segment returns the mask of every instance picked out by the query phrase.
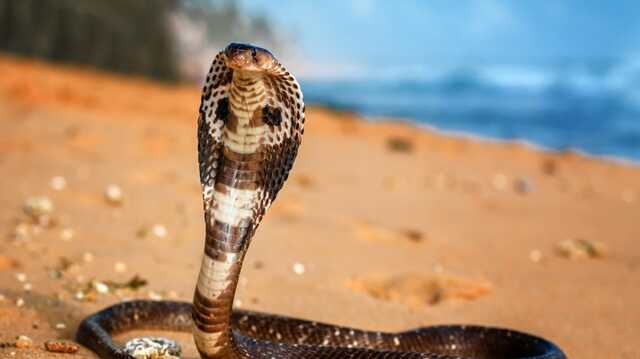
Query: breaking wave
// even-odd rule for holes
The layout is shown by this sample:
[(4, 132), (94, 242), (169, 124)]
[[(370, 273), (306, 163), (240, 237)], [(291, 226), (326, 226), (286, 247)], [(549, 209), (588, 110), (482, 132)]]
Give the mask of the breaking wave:
[(307, 101), (358, 112), (371, 118), (382, 117), (404, 118), (444, 130), (463, 132), (486, 137), (508, 140), (522, 140), (556, 150), (576, 149), (590, 154), (620, 157), (640, 162), (640, 59), (627, 61), (568, 64), (534, 67), (488, 66), (444, 68), (406, 67), (374, 72), (363, 71), (354, 76), (324, 80), (302, 81)]

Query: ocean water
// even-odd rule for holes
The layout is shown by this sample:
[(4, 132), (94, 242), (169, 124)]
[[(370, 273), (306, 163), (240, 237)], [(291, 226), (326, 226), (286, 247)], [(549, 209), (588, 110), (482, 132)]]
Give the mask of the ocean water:
[(438, 69), (423, 69), (419, 67), (392, 70), (384, 73), (364, 73), (348, 78), (329, 80), (302, 80), (306, 103), (322, 104), (339, 109), (358, 112), (372, 119), (387, 117), (404, 119), (444, 130), (503, 140), (521, 140), (552, 150), (575, 150), (598, 156), (612, 157), (640, 163), (640, 61), (611, 61), (588, 64), (570, 64), (532, 67), (496, 66), (461, 67)]

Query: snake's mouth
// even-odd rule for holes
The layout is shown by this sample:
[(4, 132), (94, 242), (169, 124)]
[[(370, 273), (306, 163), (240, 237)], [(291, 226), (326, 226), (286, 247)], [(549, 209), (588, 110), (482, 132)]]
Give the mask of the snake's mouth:
[(251, 72), (261, 72), (270, 70), (274, 65), (276, 61), (271, 52), (263, 48), (255, 46), (249, 44), (231, 43), (224, 51), (226, 58), (226, 64), (230, 69)]

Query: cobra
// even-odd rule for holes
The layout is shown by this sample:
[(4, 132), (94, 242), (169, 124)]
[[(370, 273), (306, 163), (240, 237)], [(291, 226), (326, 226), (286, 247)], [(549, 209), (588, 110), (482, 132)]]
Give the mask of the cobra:
[(140, 346), (145, 346), (150, 340), (140, 340), (121, 348), (114, 343), (112, 335), (135, 329), (156, 329), (191, 332), (201, 357), (209, 359), (236, 358), (360, 358), (364, 359), (385, 358), (391, 359), (410, 358), (507, 358), (558, 359), (566, 357), (557, 346), (541, 338), (512, 330), (475, 326), (435, 326), (394, 333), (366, 331), (269, 314), (232, 309), (232, 304), (242, 264), (254, 233), (265, 213), (282, 187), (295, 160), (304, 130), (305, 110), (301, 88), (295, 79), (268, 50), (250, 45), (232, 43), (217, 55), (206, 78), (200, 105), (197, 131), (199, 171), (202, 188), (205, 229), (204, 253), (192, 303), (165, 301), (133, 301), (116, 304), (92, 315), (82, 321), (77, 332), (77, 340), (104, 359), (164, 356), (171, 357), (176, 353), (167, 345), (135, 351)]

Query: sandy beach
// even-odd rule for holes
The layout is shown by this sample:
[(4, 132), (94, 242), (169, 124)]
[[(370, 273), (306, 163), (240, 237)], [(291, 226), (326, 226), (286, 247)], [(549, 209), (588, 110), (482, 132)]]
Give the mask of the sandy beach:
[[(571, 358), (639, 358), (640, 318), (640, 168), (586, 157), (580, 154), (543, 152), (520, 144), (498, 143), (445, 135), (393, 121), (367, 122), (357, 115), (309, 105), (303, 147), (287, 183), (256, 234), (243, 269), (235, 306), (362, 328), (393, 331), (437, 324), (463, 323), (510, 327), (548, 338), (562, 347)], [(46, 340), (73, 339), (79, 320), (102, 307), (130, 298), (191, 300), (203, 244), (203, 226), (196, 158), (195, 123), (201, 90), (192, 86), (172, 86), (135, 78), (0, 56), (0, 290), (0, 358), (97, 358), (84, 347), (75, 354), (52, 354), (43, 349)], [(189, 335), (177, 335), (188, 359), (198, 357)], [(25, 335), (32, 341), (17, 349), (16, 336)]]

